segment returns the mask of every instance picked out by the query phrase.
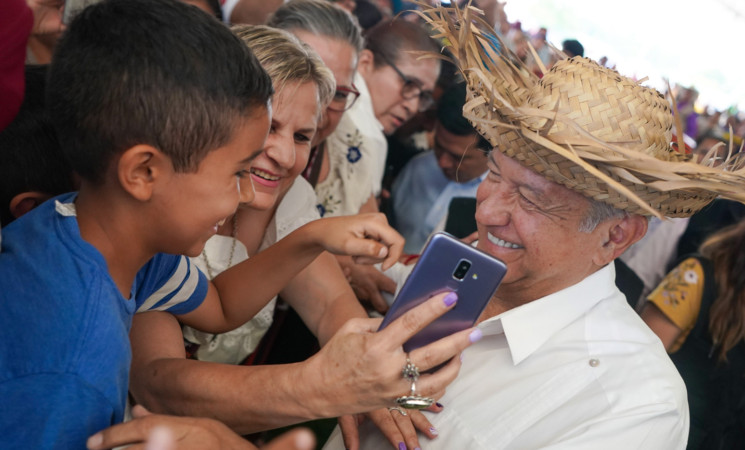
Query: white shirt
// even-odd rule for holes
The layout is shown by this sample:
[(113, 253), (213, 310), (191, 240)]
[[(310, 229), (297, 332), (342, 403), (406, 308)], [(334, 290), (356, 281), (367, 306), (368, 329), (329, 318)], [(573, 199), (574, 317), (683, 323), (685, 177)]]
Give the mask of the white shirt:
[(326, 150), (329, 156), (329, 172), (326, 178), (316, 185), (319, 208), (323, 217), (357, 214), (361, 206), (367, 202), (371, 195), (379, 196), (387, 153), (387, 142), (382, 125), (375, 116), (371, 97), (364, 80), (359, 74), (355, 74), (355, 85), (361, 93), (353, 107), (344, 113), (336, 129), (326, 140)]
[[(685, 386), (659, 340), (628, 305), (623, 295), (614, 285), (615, 271), (612, 263), (571, 287), (513, 309), (479, 324), (484, 338), (464, 351), (461, 372), (440, 401), (445, 407), (439, 414), (425, 413), (440, 434), (434, 440), (420, 439), (423, 449), (526, 449), (549, 448), (585, 449), (685, 449), (687, 441), (689, 418)], [(367, 421), (360, 429), (361, 449), (380, 449), (391, 444)], [(337, 428), (325, 448), (344, 448)]]

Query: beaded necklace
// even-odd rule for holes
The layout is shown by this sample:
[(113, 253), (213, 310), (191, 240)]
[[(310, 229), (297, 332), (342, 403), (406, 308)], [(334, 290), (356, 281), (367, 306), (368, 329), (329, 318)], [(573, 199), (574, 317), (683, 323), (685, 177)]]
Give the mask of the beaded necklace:
[[(233, 239), (230, 250), (228, 262), (226, 270), (232, 266), (234, 253), (237, 239), (236, 238), (238, 227), (238, 212), (236, 211), (232, 218), (232, 225), (231, 238)], [(213, 270), (209, 262), (206, 251), (205, 247), (202, 252), (207, 271), (207, 275), (211, 281), (214, 277), (213, 274)]]

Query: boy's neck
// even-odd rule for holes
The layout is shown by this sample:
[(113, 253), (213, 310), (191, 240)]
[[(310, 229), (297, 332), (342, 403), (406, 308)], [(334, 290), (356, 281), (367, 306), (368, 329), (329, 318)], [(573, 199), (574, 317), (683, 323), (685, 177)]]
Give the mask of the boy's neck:
[(138, 225), (131, 219), (138, 216), (127, 208), (128, 202), (105, 187), (93, 187), (84, 182), (75, 201), (78, 225), (82, 239), (94, 246), (103, 256), (107, 264), (109, 274), (124, 298), (129, 299), (134, 278), (142, 266), (154, 256), (153, 252), (148, 251), (141, 240)]

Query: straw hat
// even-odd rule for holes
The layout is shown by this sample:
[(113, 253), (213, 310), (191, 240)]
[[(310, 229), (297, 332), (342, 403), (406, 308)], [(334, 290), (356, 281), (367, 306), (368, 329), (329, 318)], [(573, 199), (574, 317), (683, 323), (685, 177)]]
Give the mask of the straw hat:
[(524, 66), (490, 30), (474, 7), (452, 8), (424, 6), (420, 13), (449, 48), (468, 85), (464, 115), (495, 148), (552, 181), (559, 183), (590, 198), (604, 202), (630, 213), (672, 217), (688, 217), (718, 196), (745, 202), (745, 160), (738, 155), (717, 167), (698, 164), (690, 156), (677, 152), (671, 145), (674, 116), (669, 104), (659, 92), (598, 64), (588, 58), (576, 57), (559, 61), (540, 79)]

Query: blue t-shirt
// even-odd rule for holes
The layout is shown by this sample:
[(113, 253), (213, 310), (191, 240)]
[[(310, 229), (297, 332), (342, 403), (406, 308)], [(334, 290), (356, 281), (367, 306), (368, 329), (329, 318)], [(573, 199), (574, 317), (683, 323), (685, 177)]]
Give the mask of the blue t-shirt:
[(133, 314), (155, 292), (167, 290), (150, 309), (165, 309), (175, 314), (183, 314), (193, 310), (201, 304), (207, 292), (207, 279), (183, 256), (158, 254), (138, 272), (129, 299), (124, 298), (111, 278), (104, 258), (92, 245), (81, 239), (73, 203), (74, 192), (46, 202), (3, 229), (2, 250), (0, 254), (0, 327), (3, 337), (0, 344), (0, 448), (49, 448), (72, 449), (84, 448), (88, 436), (122, 420), (126, 402), (131, 354), (128, 336)]
[(446, 219), (451, 200), (455, 197), (475, 197), (479, 185), (484, 178), (486, 173), (472, 180), (461, 183), (449, 180), (444, 174), (438, 165), (434, 151), (430, 150), (417, 155), (408, 162), (397, 178), (392, 187), (392, 197), (396, 228), (405, 239), (404, 252), (412, 254), (417, 254), (421, 252), (430, 235), (440, 223)]

